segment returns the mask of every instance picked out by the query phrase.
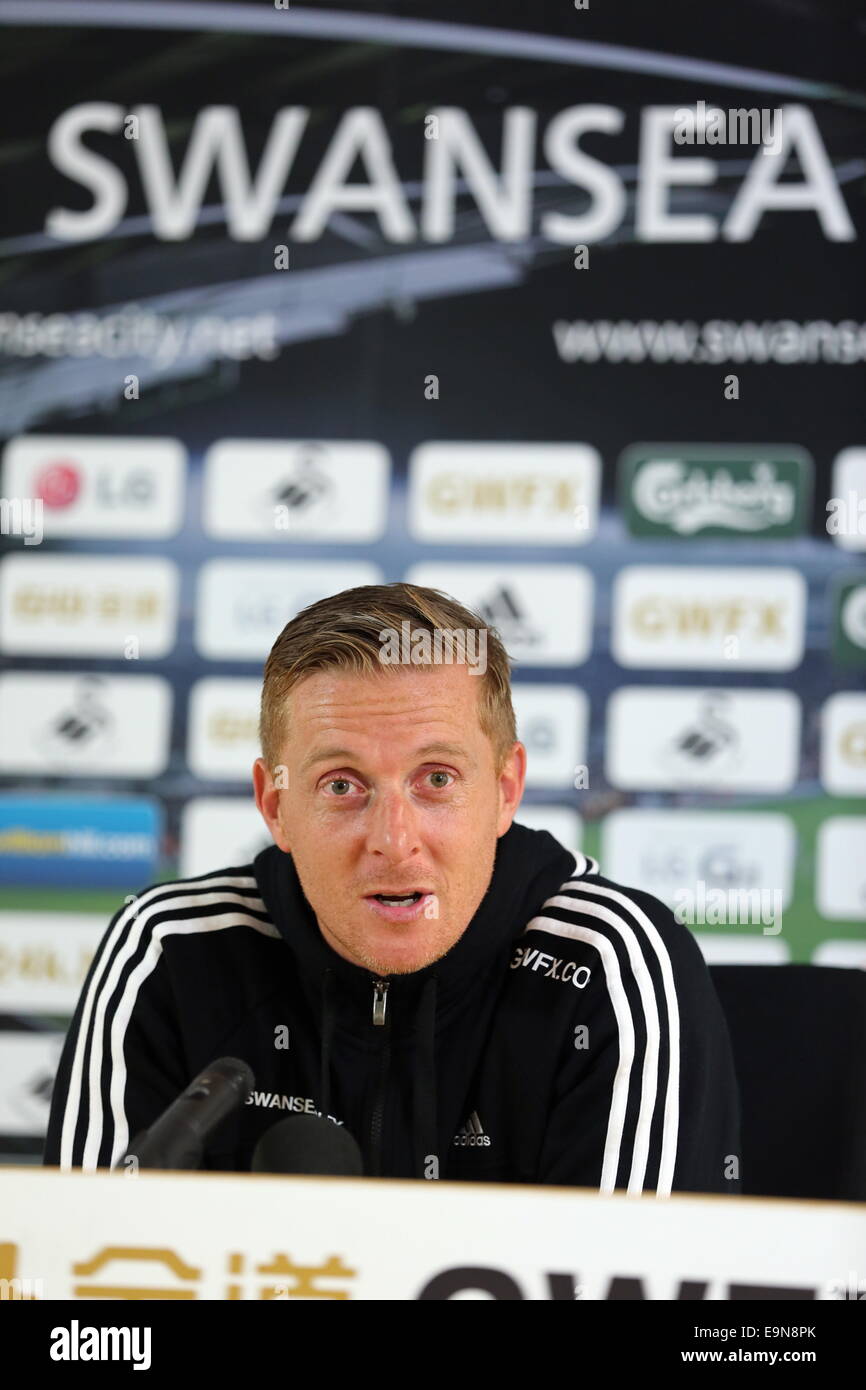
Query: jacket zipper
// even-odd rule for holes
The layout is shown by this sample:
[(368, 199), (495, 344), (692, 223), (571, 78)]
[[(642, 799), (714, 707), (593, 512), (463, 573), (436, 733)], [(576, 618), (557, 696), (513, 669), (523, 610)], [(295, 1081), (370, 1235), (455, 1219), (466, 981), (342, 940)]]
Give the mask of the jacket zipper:
[(374, 981), (373, 1016), (373, 1026), (384, 1026), (386, 1021), (387, 997), (390, 982), (386, 979), (379, 979)]
[(380, 1066), (378, 1082), (371, 1118), (370, 1140), (372, 1176), (381, 1176), (381, 1157), (384, 1110), (390, 1058), (390, 1019), (387, 1014), (387, 1000), (390, 981), (386, 979), (375, 979), (373, 985), (373, 1005), (372, 1020), (374, 1027), (381, 1027), (385, 1029), (380, 1057)]

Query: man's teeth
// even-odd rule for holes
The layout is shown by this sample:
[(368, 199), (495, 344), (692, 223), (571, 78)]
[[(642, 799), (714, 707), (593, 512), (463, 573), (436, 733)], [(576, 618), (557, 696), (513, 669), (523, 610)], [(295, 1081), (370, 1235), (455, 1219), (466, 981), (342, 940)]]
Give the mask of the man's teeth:
[(375, 895), (380, 901), (397, 905), (403, 905), (410, 904), (418, 900), (420, 893), (416, 892), (415, 893), (403, 896), (379, 894)]

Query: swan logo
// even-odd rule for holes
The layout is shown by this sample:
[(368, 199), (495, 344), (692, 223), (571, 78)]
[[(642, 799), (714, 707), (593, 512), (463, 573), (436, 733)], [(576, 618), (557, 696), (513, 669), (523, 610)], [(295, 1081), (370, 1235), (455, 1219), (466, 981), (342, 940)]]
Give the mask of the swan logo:
[(728, 715), (729, 701), (724, 692), (712, 692), (702, 699), (693, 717), (687, 720), (663, 749), (664, 760), (673, 768), (698, 766), (716, 768), (735, 762), (740, 740), (738, 730)]
[(664, 790), (688, 787), (710, 790), (737, 789), (771, 793), (787, 792), (795, 784), (799, 769), (800, 750), (801, 700), (790, 690), (654, 686), (650, 688), (627, 686), (615, 690), (608, 703), (608, 723), (605, 766), (610, 785), (624, 789)]

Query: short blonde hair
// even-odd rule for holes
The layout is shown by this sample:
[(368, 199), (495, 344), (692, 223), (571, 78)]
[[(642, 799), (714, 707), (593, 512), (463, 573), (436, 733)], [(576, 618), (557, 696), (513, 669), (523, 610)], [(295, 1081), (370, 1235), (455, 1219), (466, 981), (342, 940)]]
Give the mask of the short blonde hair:
[[(288, 715), (287, 696), (300, 681), (315, 672), (333, 669), (380, 676), (394, 668), (382, 663), (382, 631), (387, 628), (400, 633), (402, 624), (408, 621), (411, 632), (486, 631), (486, 668), (479, 677), (479, 723), (492, 744), (497, 776), (517, 737), (511, 694), (509, 657), (498, 633), (474, 613), (440, 590), (398, 582), (389, 584), (360, 586), (325, 598), (304, 608), (287, 623), (270, 650), (264, 669), (259, 730), (263, 759), (271, 771), (279, 764)], [(412, 669), (435, 669), (435, 662), (422, 662)]]

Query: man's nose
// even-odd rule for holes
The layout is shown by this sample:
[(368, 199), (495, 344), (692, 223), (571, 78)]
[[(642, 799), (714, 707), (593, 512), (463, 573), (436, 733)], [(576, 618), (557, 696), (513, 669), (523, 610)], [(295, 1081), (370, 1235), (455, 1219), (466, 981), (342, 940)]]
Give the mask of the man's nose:
[(420, 846), (418, 817), (407, 790), (392, 787), (377, 789), (371, 800), (367, 832), (367, 848), (369, 852), (380, 854), (397, 863), (409, 858)]

